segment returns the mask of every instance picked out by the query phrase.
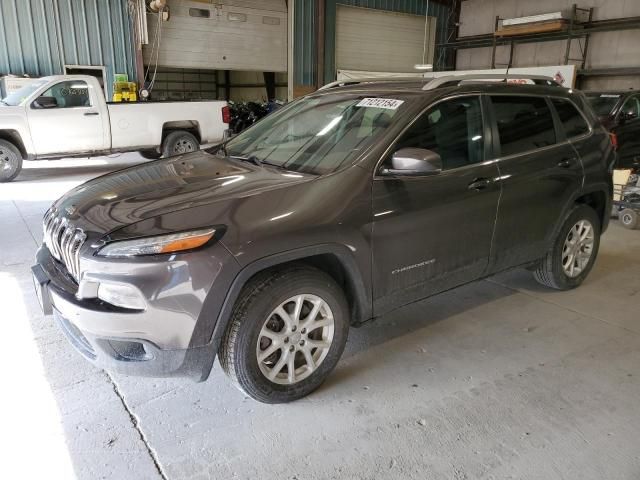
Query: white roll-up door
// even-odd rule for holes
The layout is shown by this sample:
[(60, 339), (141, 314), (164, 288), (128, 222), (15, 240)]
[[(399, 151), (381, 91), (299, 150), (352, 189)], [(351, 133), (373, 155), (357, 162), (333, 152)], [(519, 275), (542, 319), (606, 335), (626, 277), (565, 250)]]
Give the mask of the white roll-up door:
[(144, 64), (165, 67), (216, 70), (241, 70), (287, 72), (287, 9), (285, 0), (226, 0), (222, 2), (211, 2), (207, 0), (168, 0), (169, 20), (159, 22), (158, 14), (148, 13), (147, 18), (149, 44), (143, 47)]
[[(415, 64), (422, 63), (425, 32), (425, 16), (420, 16), (379, 10), (338, 5), (337, 10), (336, 35), (336, 69), (394, 72), (413, 72)], [(430, 16), (427, 28), (425, 63), (433, 63), (435, 39), (435, 18)]]

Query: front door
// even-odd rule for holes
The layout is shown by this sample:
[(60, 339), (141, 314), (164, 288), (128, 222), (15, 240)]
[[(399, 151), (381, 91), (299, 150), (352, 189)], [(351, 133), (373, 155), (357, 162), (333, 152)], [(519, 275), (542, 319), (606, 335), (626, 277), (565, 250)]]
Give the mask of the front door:
[[(58, 82), (46, 91), (27, 108), (32, 139), (37, 156), (42, 156), (69, 153), (76, 153), (102, 151), (106, 149), (102, 115), (98, 107), (92, 104), (92, 99), (87, 83), (80, 80)], [(41, 108), (46, 104), (50, 108)], [(44, 97), (43, 102), (38, 100)]]
[(391, 153), (409, 147), (429, 149), (439, 154), (443, 163), (443, 171), (436, 175), (420, 177), (385, 176), (381, 172), (391, 159), (384, 159), (373, 183), (373, 253), (374, 315), (380, 315), (397, 307), (478, 278), (484, 273), (487, 267), (500, 192), (499, 175), (495, 163), (486, 160), (487, 131), (484, 124), (481, 97), (473, 95), (443, 101), (428, 109), (401, 136), (391, 149)]

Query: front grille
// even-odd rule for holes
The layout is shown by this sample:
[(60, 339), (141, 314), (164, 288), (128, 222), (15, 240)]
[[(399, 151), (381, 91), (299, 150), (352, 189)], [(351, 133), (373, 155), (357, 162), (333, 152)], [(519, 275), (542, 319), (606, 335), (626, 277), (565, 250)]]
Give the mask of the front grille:
[(54, 258), (63, 264), (71, 276), (77, 281), (79, 281), (80, 271), (80, 249), (86, 240), (86, 236), (82, 230), (71, 225), (67, 218), (60, 216), (53, 207), (45, 215), (43, 220), (44, 242)]

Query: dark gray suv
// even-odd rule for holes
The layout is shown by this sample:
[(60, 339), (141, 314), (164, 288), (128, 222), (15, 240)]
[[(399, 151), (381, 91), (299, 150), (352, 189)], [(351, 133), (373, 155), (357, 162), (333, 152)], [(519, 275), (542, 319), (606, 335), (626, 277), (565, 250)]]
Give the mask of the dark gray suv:
[(453, 78), (429, 81), (399, 80), (332, 86), (294, 102), (217, 148), (140, 165), (97, 178), (77, 187), (55, 202), (44, 218), (44, 240), (32, 273), (45, 314), (52, 314), (77, 351), (97, 365), (135, 375), (185, 376), (205, 381), (217, 355), (224, 370), (243, 391), (259, 401), (274, 403), (295, 400), (315, 390), (338, 364), (350, 328), (412, 302), (515, 266), (527, 266), (541, 283), (560, 290), (578, 287), (592, 269), (611, 208), (613, 151), (610, 139), (580, 93), (558, 87)]

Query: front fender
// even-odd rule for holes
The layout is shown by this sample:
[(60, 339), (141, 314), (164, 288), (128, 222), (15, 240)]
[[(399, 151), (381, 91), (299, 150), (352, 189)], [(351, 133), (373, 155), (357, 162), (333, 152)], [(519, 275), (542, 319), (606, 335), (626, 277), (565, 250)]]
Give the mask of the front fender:
[(372, 318), (372, 302), (370, 282), (366, 282), (350, 249), (342, 244), (323, 244), (314, 246), (300, 248), (262, 258), (247, 265), (240, 270), (229, 287), (221, 307), (216, 310), (215, 306), (219, 303), (219, 298), (215, 298), (215, 292), (211, 291), (205, 302), (198, 323), (203, 334), (209, 325), (212, 348), (217, 352), (222, 338), (230, 320), (236, 302), (242, 290), (248, 281), (256, 274), (266, 269), (311, 257), (327, 254), (334, 255), (343, 267), (352, 291), (354, 304), (354, 317), (352, 323), (357, 324)]

